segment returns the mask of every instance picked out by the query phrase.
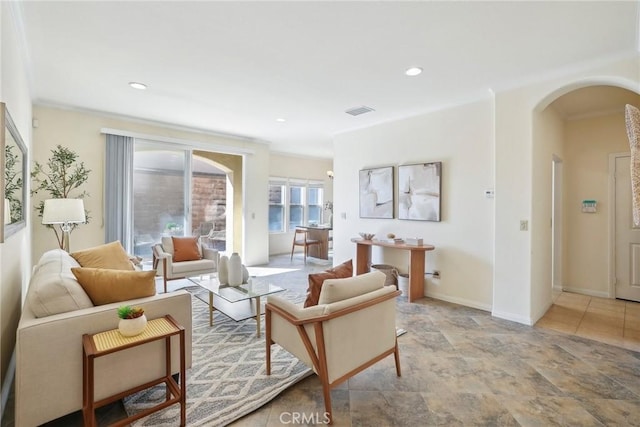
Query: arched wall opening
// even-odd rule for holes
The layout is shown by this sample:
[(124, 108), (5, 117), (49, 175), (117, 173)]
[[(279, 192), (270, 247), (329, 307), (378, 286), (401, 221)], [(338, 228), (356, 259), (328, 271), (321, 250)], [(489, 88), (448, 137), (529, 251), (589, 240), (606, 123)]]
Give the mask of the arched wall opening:
[[(624, 121), (624, 103), (630, 103), (640, 106), (640, 93), (637, 82), (615, 77), (599, 77), (577, 81), (557, 88), (541, 98), (532, 112), (532, 128), (531, 301), (532, 313), (543, 313), (552, 305), (555, 289), (608, 298), (609, 238), (609, 154), (628, 150)], [(582, 213), (582, 200), (597, 200), (596, 213)]]

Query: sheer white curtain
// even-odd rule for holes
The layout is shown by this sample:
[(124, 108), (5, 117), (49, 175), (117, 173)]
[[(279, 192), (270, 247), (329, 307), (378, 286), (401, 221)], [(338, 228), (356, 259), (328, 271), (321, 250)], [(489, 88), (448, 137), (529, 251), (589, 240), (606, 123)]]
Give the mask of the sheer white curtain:
[(118, 135), (106, 134), (105, 192), (105, 242), (120, 241), (124, 247), (129, 253), (133, 253), (132, 241), (133, 219), (133, 208), (132, 204), (134, 147), (134, 138)]

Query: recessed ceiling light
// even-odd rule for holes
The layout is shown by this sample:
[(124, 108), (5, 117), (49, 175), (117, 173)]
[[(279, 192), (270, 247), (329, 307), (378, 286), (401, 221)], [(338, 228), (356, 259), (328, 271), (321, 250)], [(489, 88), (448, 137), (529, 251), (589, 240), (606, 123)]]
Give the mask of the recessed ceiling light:
[(147, 89), (147, 85), (137, 82), (129, 82), (129, 86), (135, 89), (142, 90), (143, 90)]
[(276, 121), (281, 123), (286, 122), (286, 119), (282, 118), (277, 118)]
[(408, 76), (416, 76), (422, 73), (423, 69), (419, 67), (411, 67), (406, 70), (405, 73)]

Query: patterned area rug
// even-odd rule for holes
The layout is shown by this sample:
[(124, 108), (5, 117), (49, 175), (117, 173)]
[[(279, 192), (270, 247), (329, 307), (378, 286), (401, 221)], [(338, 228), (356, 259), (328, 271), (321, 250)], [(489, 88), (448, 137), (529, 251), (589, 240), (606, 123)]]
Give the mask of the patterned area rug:
[[(213, 328), (209, 326), (207, 305), (194, 296), (193, 301), (193, 326), (192, 367), (187, 372), (187, 426), (224, 426), (257, 409), (274, 398), (288, 387), (309, 375), (313, 372), (296, 358), (278, 346), (272, 346), (272, 368), (270, 377), (265, 374), (265, 350), (264, 329), (261, 338), (256, 338), (256, 325), (253, 319), (236, 322), (215, 311)], [(128, 414), (133, 414), (164, 400), (165, 387), (161, 385), (139, 393), (125, 399), (125, 407)], [(179, 426), (179, 405), (174, 405), (169, 408), (137, 421), (134, 426)], [(303, 302), (304, 297), (289, 291), (278, 294), (294, 302)], [(201, 288), (189, 288), (190, 293)]]

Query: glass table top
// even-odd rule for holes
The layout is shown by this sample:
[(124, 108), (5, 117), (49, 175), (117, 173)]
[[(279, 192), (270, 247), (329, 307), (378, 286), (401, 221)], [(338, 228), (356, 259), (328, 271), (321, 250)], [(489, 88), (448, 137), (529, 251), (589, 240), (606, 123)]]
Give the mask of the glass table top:
[(219, 282), (217, 276), (213, 276), (204, 278), (198, 277), (192, 277), (188, 279), (197, 285), (230, 302), (236, 302), (264, 296), (284, 291), (284, 289), (270, 283), (258, 283), (249, 278), (249, 282), (238, 286), (222, 285)]

